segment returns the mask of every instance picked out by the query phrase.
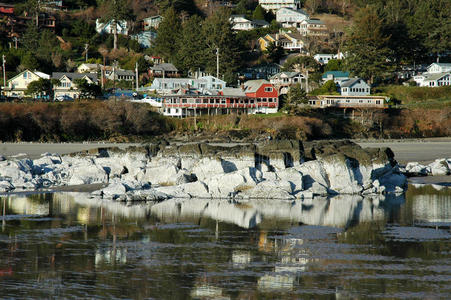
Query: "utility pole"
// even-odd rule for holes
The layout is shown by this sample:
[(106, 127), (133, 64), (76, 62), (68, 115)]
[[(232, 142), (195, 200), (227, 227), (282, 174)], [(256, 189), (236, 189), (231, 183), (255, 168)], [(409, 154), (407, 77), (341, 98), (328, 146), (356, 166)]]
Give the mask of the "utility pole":
[(219, 78), (219, 48), (216, 48), (217, 64), (217, 68), (216, 77)]
[(306, 93), (310, 92), (309, 91), (309, 81), (308, 83), (309, 75), (309, 71), (307, 68), (306, 77)]
[(2, 59), (3, 73), (3, 84), (5, 90), (6, 88), (6, 75), (5, 64), (6, 62), (5, 55), (2, 55)]
[(135, 66), (135, 70), (136, 76), (135, 74), (136, 78), (136, 91), (138, 91), (139, 86), (138, 77), (139, 79), (138, 75), (139, 77), (138, 70), (138, 61), (136, 61)]
[(86, 43), (85, 46), (84, 50), (85, 48), (85, 60), (87, 63), (88, 58), (88, 54), (89, 44)]
[(113, 63), (113, 87), (114, 95), (115, 103), (117, 99), (116, 98), (116, 67), (117, 63), (116, 59)]

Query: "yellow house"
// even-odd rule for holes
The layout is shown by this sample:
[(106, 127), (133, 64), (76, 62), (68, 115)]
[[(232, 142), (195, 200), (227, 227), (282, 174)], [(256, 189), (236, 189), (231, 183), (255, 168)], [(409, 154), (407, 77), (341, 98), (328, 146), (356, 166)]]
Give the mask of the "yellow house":
[(258, 41), (259, 47), (261, 51), (266, 51), (266, 50), (270, 43), (272, 43), (276, 44), (278, 34), (268, 34), (264, 36), (259, 38)]
[(46, 79), (50, 79), (50, 75), (37, 71), (25, 70), (7, 81), (7, 87), (5, 88), (5, 92), (6, 96), (11, 97), (24, 97), (28, 86), (32, 82), (38, 80), (41, 78)]
[(280, 46), (285, 50), (290, 51), (294, 51), (298, 52), (304, 49), (304, 43), (302, 40), (302, 35), (297, 32), (291, 33), (293, 32), (281, 32), (277, 34), (268, 34), (263, 37), (260, 37), (258, 40), (259, 47), (261, 51), (265, 51), (271, 42), (275, 44), (275, 45)]

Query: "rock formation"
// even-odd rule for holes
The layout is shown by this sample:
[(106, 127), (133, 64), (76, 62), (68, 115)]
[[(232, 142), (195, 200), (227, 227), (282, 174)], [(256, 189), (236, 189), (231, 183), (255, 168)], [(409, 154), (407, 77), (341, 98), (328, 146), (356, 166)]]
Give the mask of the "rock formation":
[(316, 195), (402, 193), (407, 185), (406, 177), (399, 172), (393, 153), (390, 149), (363, 149), (350, 141), (327, 141), (305, 142), (294, 140), (280, 140), (254, 144), (208, 144), (204, 143), (178, 144), (163, 143), (121, 150), (116, 148), (100, 149), (61, 157), (47, 153), (37, 160), (0, 161), (0, 191), (6, 192), (15, 189), (35, 189), (65, 185), (74, 185), (100, 183), (108, 185), (92, 195), (121, 200), (158, 200), (170, 198), (257, 198), (280, 199), (310, 198)]

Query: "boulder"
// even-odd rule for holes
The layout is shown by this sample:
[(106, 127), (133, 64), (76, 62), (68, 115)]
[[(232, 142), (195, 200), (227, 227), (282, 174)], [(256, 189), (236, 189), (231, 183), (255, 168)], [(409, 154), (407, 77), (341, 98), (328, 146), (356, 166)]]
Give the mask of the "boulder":
[(430, 169), (430, 171), (433, 176), (448, 175), (450, 174), (450, 169), (448, 163), (446, 159), (438, 159), (436, 160), (428, 165), (428, 166)]
[(425, 176), (431, 173), (431, 170), (429, 166), (427, 166), (420, 164), (417, 162), (409, 162), (406, 166), (405, 168), (408, 174), (412, 175), (413, 176)]

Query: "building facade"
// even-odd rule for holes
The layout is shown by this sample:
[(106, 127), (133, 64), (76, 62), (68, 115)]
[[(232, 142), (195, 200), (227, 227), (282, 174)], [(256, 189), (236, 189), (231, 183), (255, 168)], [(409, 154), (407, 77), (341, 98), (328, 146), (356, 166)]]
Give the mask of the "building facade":
[(82, 79), (86, 80), (89, 84), (97, 84), (98, 82), (97, 78), (97, 74), (93, 73), (81, 73), (59, 72), (53, 72), (52, 75), (52, 79), (58, 80), (58, 83), (53, 85), (54, 95), (55, 99), (62, 96), (71, 97), (69, 98), (75, 99), (79, 98), (80, 94), (80, 90), (79, 90), (75, 81), (78, 79)]
[(303, 10), (299, 9), (298, 11), (290, 8), (284, 7), (276, 11), (276, 21), (282, 25), (282, 27), (287, 28), (293, 27), (296, 28), (300, 28), (301, 25), (303, 21), (309, 19), (309, 15)]
[(7, 86), (4, 90), (5, 95), (9, 97), (24, 97), (29, 84), (34, 81), (41, 79), (50, 79), (50, 75), (37, 71), (25, 70), (7, 81)]
[(278, 10), (282, 8), (290, 8), (294, 10), (297, 10), (301, 8), (301, 1), (299, 0), (259, 0), (258, 3), (266, 10), (272, 11), (274, 14)]
[(341, 95), (344, 96), (366, 96), (370, 95), (370, 87), (363, 79), (359, 78), (352, 78), (347, 80), (341, 81), (340, 86)]

